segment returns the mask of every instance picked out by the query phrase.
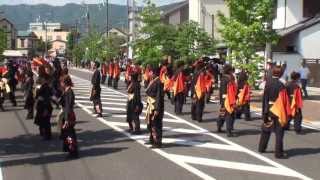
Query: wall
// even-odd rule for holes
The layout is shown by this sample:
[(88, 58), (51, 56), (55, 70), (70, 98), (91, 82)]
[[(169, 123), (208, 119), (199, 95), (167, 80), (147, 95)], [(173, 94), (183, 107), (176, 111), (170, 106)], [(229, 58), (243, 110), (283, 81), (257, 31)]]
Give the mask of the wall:
[(65, 50), (66, 48), (66, 43), (64, 42), (58, 41), (56, 41), (52, 43), (52, 49), (51, 47), (50, 51), (62, 50)]
[(296, 41), (298, 52), (304, 57), (302, 58), (311, 59), (320, 59), (319, 43), (320, 41), (320, 24), (318, 24), (311, 27), (300, 32), (298, 36), (297, 43)]
[(303, 0), (278, 0), (277, 4), (277, 8), (276, 13), (277, 15), (274, 21), (273, 22), (273, 28), (276, 29), (280, 29), (284, 28), (289, 27), (298, 23), (304, 19), (303, 16)]
[(214, 35), (216, 39), (221, 40), (221, 36), (219, 32), (218, 32), (221, 25), (218, 18), (218, 13), (219, 11), (225, 15), (225, 16), (229, 16), (229, 9), (226, 4), (224, 0), (203, 0), (204, 6), (205, 4), (206, 9), (210, 15), (210, 16), (206, 17), (211, 19), (211, 32), (213, 29), (213, 35)]
[(293, 71), (298, 71), (300, 67), (302, 60), (303, 59), (301, 55), (297, 53), (287, 53), (277, 52), (273, 52), (273, 61), (276, 62), (286, 62), (287, 64), (287, 69), (289, 74)]
[(180, 23), (181, 15), (180, 11), (177, 11), (175, 12), (171, 14), (170, 14), (169, 18), (169, 22), (167, 23), (174, 25), (179, 25), (181, 22)]
[[(61, 40), (63, 41), (67, 41), (67, 37), (70, 32), (47, 32), (48, 41), (52, 41), (57, 40), (56, 38), (57, 36), (61, 36)], [(44, 31), (33, 31), (40, 40), (40, 38), (44, 41), (46, 41), (46, 32)], [(53, 37), (51, 38), (53, 39), (49, 39), (49, 36)]]

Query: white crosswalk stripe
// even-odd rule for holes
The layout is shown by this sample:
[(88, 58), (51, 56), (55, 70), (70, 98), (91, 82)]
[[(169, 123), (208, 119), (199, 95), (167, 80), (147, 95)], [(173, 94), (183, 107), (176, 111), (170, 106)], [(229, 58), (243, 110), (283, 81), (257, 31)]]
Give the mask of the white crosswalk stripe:
[[(151, 149), (155, 152), (182, 167), (194, 174), (203, 179), (215, 179), (213, 176), (206, 173), (197, 166), (197, 168), (193, 165), (200, 165), (208, 167), (214, 167), (251, 172), (299, 178), (300, 179), (312, 179), (300, 173), (286, 167), (263, 156), (248, 149), (210, 132), (190, 122), (173, 115), (165, 111), (164, 122), (164, 131), (163, 144), (172, 144), (178, 146), (193, 148), (199, 151), (205, 149), (210, 152), (221, 151), (225, 150), (231, 153), (236, 153), (237, 155), (246, 157), (249, 155), (252, 159), (256, 159), (263, 164), (253, 164), (251, 163), (230, 161), (220, 159), (226, 157), (220, 157), (219, 160), (214, 157), (200, 157), (196, 154), (192, 156), (184, 154), (168, 153), (168, 148), (160, 149)], [(101, 122), (107, 125), (115, 130), (124, 134), (130, 138), (147, 147), (150, 147), (144, 144), (149, 138), (147, 134), (141, 135), (132, 135), (126, 132), (128, 126), (126, 122), (126, 107), (127, 95), (112, 89), (106, 87), (102, 87), (101, 99), (103, 105), (103, 109), (106, 114), (105, 118), (96, 118)], [(93, 107), (89, 99), (90, 89), (91, 87), (90, 82), (73, 76), (73, 80), (75, 85), (74, 89), (76, 96), (76, 102), (80, 108), (91, 114), (92, 114)], [(144, 122), (146, 110), (144, 110), (140, 117), (142, 130), (148, 128)], [(186, 134), (191, 136), (198, 135), (197, 137), (205, 137), (205, 141), (195, 140), (187, 136), (183, 137)], [(179, 137), (172, 137), (172, 135), (176, 135)]]

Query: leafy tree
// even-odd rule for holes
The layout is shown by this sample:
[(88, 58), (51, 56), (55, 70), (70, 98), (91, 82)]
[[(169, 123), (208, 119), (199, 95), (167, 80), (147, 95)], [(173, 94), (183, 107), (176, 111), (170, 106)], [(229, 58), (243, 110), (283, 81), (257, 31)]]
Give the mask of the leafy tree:
[(231, 61), (237, 68), (241, 68), (247, 70), (250, 76), (250, 82), (253, 84), (258, 77), (259, 72), (258, 65), (262, 63), (263, 58), (258, 56), (256, 52), (264, 46), (266, 42), (276, 43), (278, 38), (275, 32), (267, 30), (265, 26), (269, 22), (274, 18), (274, 14), (275, 0), (225, 0), (230, 10), (230, 17), (226, 17), (221, 12), (219, 15), (220, 21), (223, 26), (220, 30), (222, 36), (227, 46), (231, 51), (231, 52), (227, 59)]
[(52, 44), (48, 42), (49, 43), (44, 42), (41, 38), (40, 40), (36, 41), (35, 48), (36, 51), (40, 53), (44, 53), (45, 51), (45, 47), (47, 44), (47, 50), (48, 50), (52, 48)]
[(201, 28), (200, 27), (198, 23), (193, 21), (189, 21), (179, 26), (177, 35), (175, 43), (175, 47), (176, 47), (180, 57), (185, 60), (192, 59), (203, 56), (204, 55), (210, 55), (214, 54), (215, 50), (214, 42), (213, 38), (209, 36), (207, 32), (206, 32)]
[(7, 37), (6, 33), (4, 29), (0, 28), (0, 59), (4, 51), (7, 47)]
[(108, 60), (109, 60), (115, 57), (119, 57), (121, 54), (121, 45), (125, 43), (126, 41), (127, 40), (123, 37), (112, 34), (110, 34), (105, 40), (105, 46), (106, 44), (105, 50), (103, 56), (104, 57)]
[(139, 30), (140, 37), (134, 43), (134, 48), (137, 59), (139, 61), (143, 64), (150, 64), (157, 65), (162, 60), (163, 56), (168, 56), (177, 57), (177, 52), (175, 49), (175, 42), (177, 34), (177, 30), (175, 26), (170, 25), (166, 25), (161, 22), (161, 18), (160, 11), (150, 0), (145, 1), (146, 5), (142, 11), (139, 15), (143, 25)]

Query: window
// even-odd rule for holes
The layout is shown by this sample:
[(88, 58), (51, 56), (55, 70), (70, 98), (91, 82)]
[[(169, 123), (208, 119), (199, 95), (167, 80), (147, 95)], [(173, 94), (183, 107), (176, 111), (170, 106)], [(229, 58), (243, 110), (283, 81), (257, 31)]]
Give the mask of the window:
[(25, 39), (21, 39), (20, 42), (21, 40), (21, 48), (24, 48), (25, 46)]
[(320, 1), (318, 0), (303, 0), (303, 16), (306, 18), (314, 17), (317, 13), (320, 13)]
[(56, 38), (56, 40), (62, 40), (61, 36), (59, 35), (57, 35)]

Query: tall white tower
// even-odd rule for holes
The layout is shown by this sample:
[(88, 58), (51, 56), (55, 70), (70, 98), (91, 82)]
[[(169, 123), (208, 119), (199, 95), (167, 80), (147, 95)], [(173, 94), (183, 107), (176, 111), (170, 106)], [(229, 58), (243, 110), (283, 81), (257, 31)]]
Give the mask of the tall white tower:
[(137, 11), (136, 7), (135, 0), (127, 0), (128, 11), (128, 15), (129, 31), (129, 41), (128, 54), (128, 58), (132, 59), (134, 57), (132, 43), (134, 42), (135, 38), (136, 19), (136, 15)]

